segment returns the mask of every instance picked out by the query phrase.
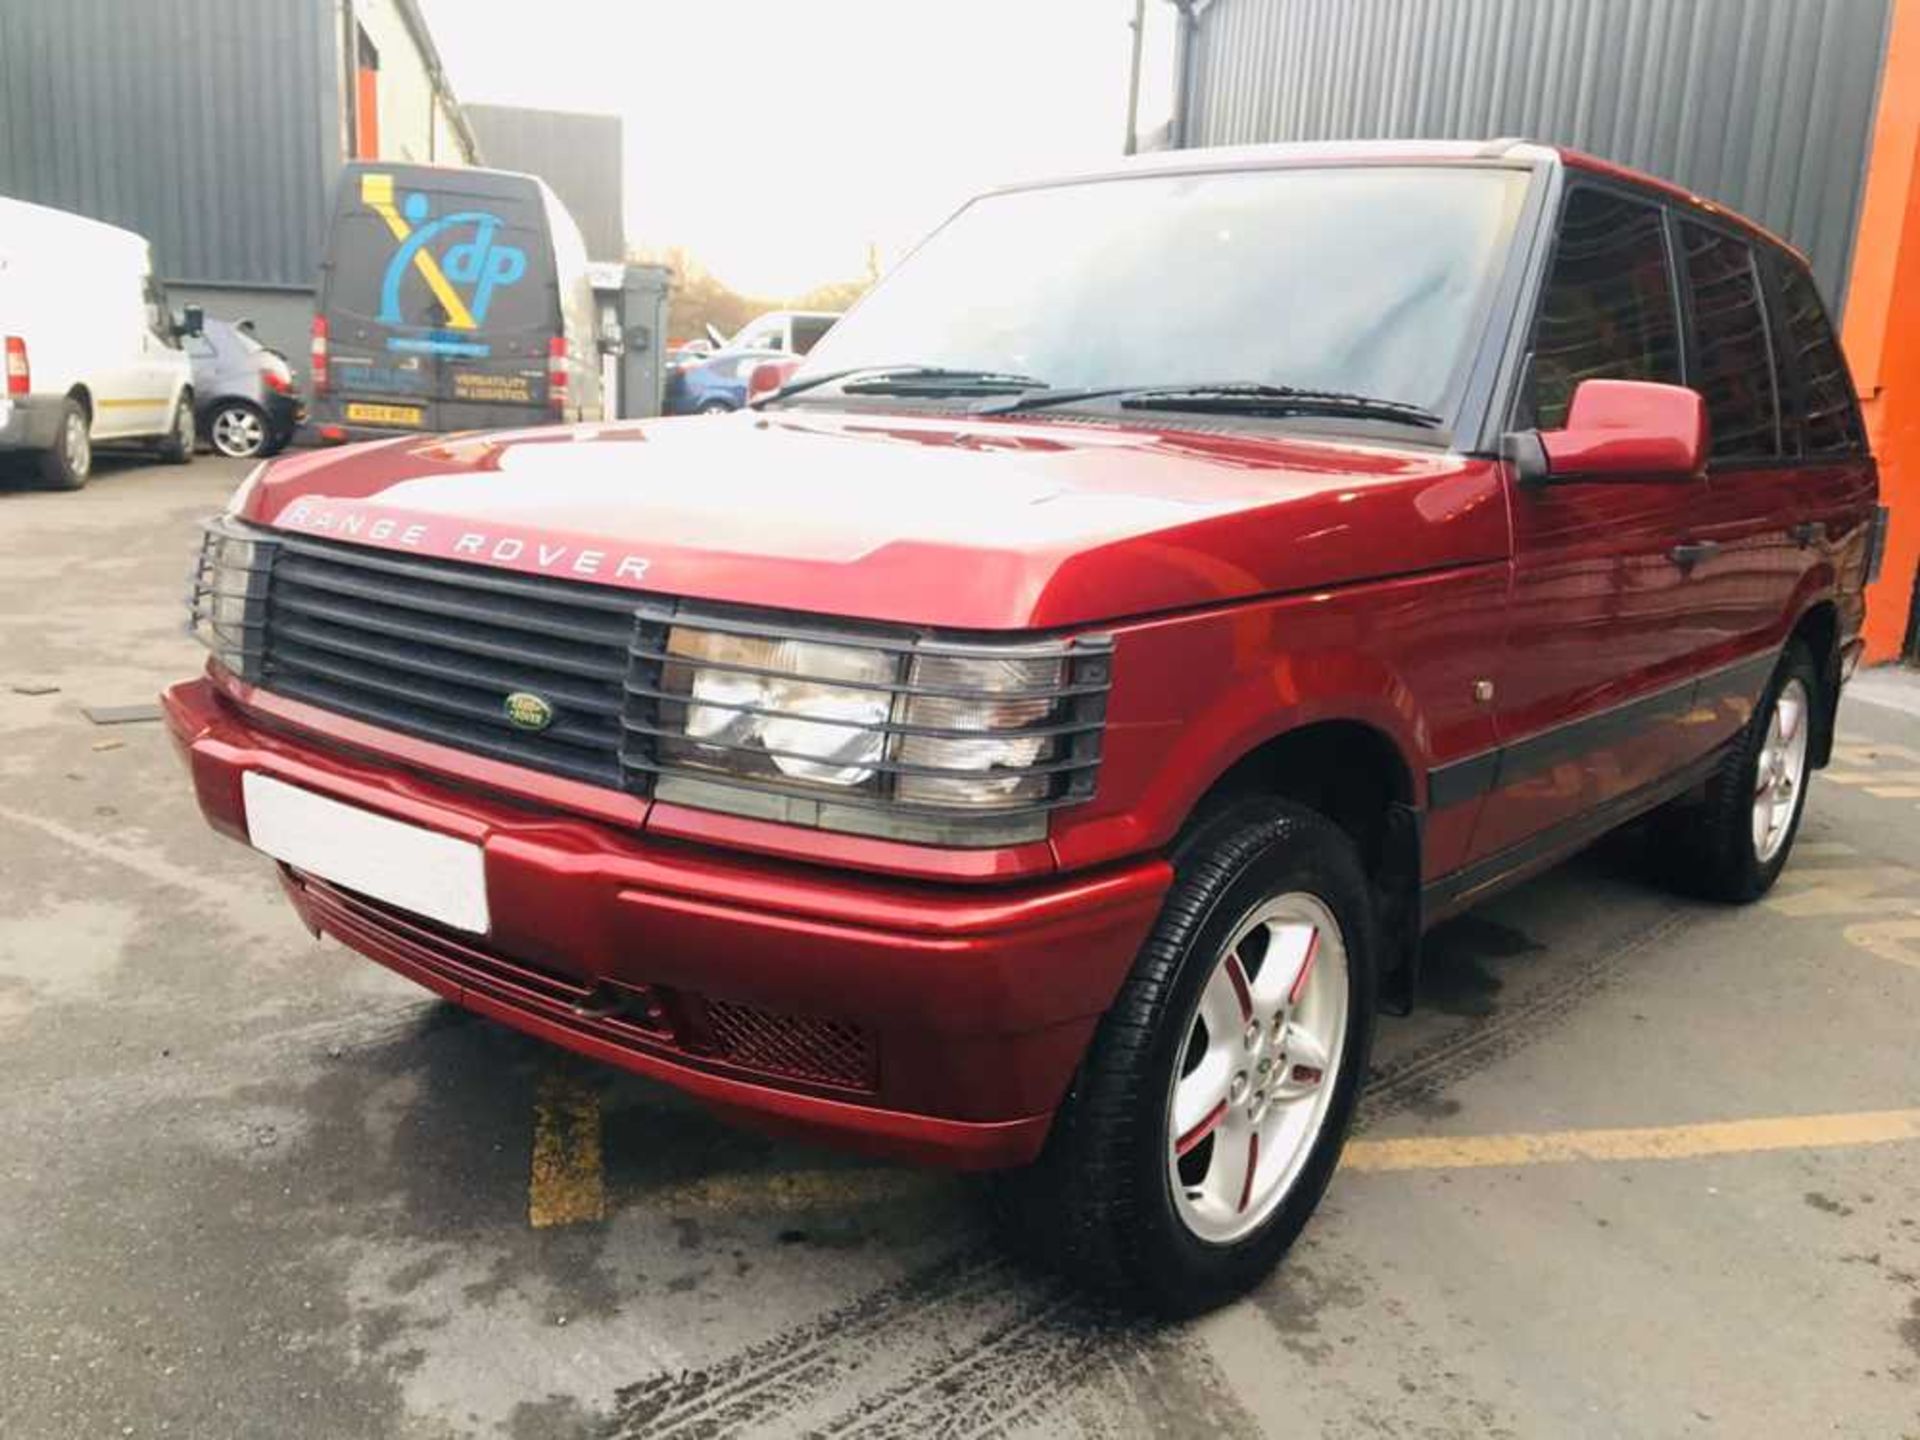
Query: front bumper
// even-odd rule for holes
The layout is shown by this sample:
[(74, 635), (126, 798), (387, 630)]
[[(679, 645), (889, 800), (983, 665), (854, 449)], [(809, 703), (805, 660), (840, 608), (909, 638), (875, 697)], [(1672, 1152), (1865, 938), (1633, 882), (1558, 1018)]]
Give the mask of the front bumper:
[(1157, 858), (1089, 875), (987, 888), (894, 880), (656, 838), (612, 825), (501, 801), (259, 723), (204, 679), (173, 686), (162, 700), (209, 823), (237, 839), (247, 838), (241, 778), (249, 770), (483, 846), (492, 931), (485, 937), (459, 935), (297, 872), (282, 873), (305, 923), (456, 1002), (545, 1039), (667, 1082), (745, 1123), (898, 1158), (972, 1169), (1022, 1164), (1034, 1158), (1101, 1013), (1109, 1006), (1157, 913), (1172, 872)]

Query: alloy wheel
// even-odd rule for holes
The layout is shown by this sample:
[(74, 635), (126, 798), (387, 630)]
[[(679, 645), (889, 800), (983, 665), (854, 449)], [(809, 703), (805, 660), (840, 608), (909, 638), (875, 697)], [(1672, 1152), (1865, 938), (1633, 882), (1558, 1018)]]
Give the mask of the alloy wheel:
[(245, 407), (230, 406), (218, 411), (210, 428), (210, 438), (216, 450), (224, 456), (239, 459), (250, 458), (260, 453), (265, 443), (265, 429), (259, 416)]
[(1176, 1211), (1192, 1234), (1211, 1243), (1230, 1244), (1257, 1229), (1285, 1200), (1325, 1125), (1343, 1053), (1350, 1004), (1346, 943), (1330, 909), (1314, 895), (1290, 892), (1260, 904), (1237, 925), (1200, 993), (1170, 1090), (1167, 1165)]
[(1774, 860), (1790, 834), (1805, 776), (1808, 750), (1810, 698), (1804, 683), (1797, 677), (1789, 677), (1776, 696), (1768, 722), (1766, 736), (1756, 758), (1755, 785), (1752, 812), (1752, 838), (1756, 858), (1762, 866)]
[(63, 441), (63, 447), (70, 471), (75, 476), (84, 477), (90, 472), (91, 456), (90, 425), (84, 412), (73, 408), (66, 417)]

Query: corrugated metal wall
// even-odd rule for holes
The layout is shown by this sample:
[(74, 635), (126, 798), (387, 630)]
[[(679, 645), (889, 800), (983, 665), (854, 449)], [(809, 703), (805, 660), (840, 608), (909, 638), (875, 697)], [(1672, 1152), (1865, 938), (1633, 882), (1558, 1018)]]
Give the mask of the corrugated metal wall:
[(332, 0), (0, 0), (0, 193), (90, 215), (143, 233), (154, 243), (159, 270), (168, 280), (310, 287), (315, 281), (331, 183), (341, 164), (336, 15)]
[(1186, 62), (1189, 88), (1184, 143), (1195, 145), (1340, 138), (1469, 138), (1513, 135), (1566, 144), (1663, 176), (1754, 217), (1809, 253), (1830, 302), (1843, 296), (1888, 24), (1889, 0), (1216, 0), (1201, 13)]

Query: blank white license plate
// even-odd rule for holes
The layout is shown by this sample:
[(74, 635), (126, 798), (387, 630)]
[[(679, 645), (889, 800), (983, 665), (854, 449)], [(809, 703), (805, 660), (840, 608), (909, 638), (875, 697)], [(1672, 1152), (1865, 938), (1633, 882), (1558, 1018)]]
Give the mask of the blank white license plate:
[(482, 849), (478, 844), (417, 827), (312, 793), (251, 771), (242, 776), (248, 833), (254, 847), (300, 870), (369, 897), (465, 931), (486, 934), (489, 922)]

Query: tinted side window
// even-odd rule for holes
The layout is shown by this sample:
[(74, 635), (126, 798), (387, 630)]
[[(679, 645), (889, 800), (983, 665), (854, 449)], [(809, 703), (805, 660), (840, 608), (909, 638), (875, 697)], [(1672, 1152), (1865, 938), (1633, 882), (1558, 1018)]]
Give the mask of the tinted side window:
[(833, 325), (834, 320), (815, 317), (799, 317), (793, 321), (794, 346), (796, 353), (805, 356)]
[(147, 326), (155, 337), (171, 348), (179, 348), (179, 342), (173, 331), (171, 315), (163, 288), (152, 275), (148, 274), (142, 279), (142, 300)]
[(1655, 206), (1597, 189), (1575, 188), (1565, 202), (1554, 259), (1533, 334), (1530, 402), (1531, 423), (1545, 429), (1562, 426), (1576, 385), (1587, 378), (1635, 379), (1677, 383), (1681, 380), (1677, 321), (1660, 209)]
[(1705, 399), (1711, 424), (1711, 455), (1715, 458), (1765, 458), (1780, 454), (1775, 380), (1770, 357), (1765, 311), (1751, 248), (1739, 240), (1685, 221), (1680, 225), (1699, 366), (1693, 382)]
[(1777, 345), (1784, 365), (1797, 373), (1801, 403), (1800, 424), (1806, 454), (1855, 453), (1865, 445), (1854, 392), (1845, 362), (1812, 278), (1797, 264), (1782, 257), (1776, 265), (1783, 335)]

